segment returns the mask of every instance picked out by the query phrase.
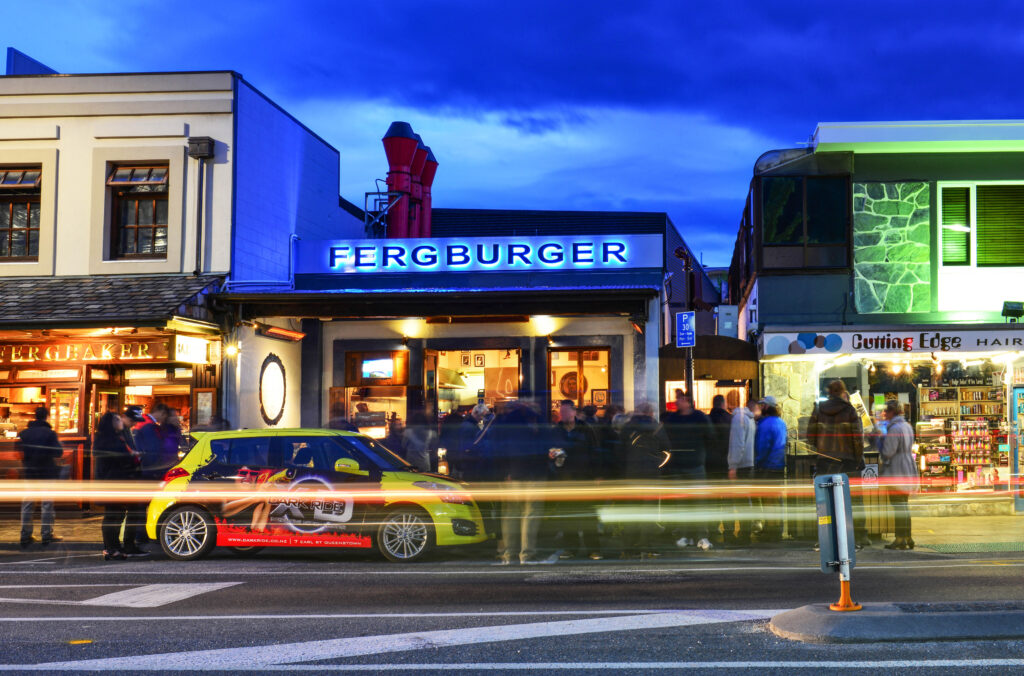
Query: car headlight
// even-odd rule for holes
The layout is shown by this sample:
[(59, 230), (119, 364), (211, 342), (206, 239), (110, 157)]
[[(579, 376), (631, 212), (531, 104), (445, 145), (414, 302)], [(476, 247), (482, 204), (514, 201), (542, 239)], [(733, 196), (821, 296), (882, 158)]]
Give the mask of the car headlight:
[(431, 481), (415, 481), (413, 486), (427, 490), (439, 492), (438, 498), (443, 502), (454, 504), (469, 504), (470, 498), (454, 489), (451, 486)]

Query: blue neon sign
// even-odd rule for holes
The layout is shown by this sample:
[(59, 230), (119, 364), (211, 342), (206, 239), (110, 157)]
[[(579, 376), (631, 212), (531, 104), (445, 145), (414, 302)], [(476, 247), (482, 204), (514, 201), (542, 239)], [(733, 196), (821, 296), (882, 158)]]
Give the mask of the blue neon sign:
[(661, 268), (663, 259), (662, 238), (656, 234), (632, 235), (502, 237), (486, 238), (450, 238), (334, 240), (298, 240), (296, 252), (296, 274), (332, 274), (508, 271), (537, 272), (583, 270), (623, 270), (635, 268)]

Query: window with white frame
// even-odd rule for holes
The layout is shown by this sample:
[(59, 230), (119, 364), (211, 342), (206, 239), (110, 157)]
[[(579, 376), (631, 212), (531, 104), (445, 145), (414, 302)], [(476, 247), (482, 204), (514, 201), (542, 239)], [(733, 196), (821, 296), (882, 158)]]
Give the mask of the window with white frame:
[(988, 183), (964, 185), (940, 185), (940, 246), (942, 266), (1005, 267), (1024, 267), (1024, 184)]

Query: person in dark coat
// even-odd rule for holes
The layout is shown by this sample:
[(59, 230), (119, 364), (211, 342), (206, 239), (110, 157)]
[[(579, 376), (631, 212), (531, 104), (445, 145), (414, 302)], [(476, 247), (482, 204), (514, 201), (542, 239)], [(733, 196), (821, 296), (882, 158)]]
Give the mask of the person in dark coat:
[(141, 465), (142, 479), (162, 480), (165, 473), (171, 467), (164, 467), (164, 443), (165, 431), (163, 427), (168, 415), (168, 408), (163, 402), (156, 402), (151, 408), (150, 413), (146, 416), (147, 421), (135, 429), (136, 446), (141, 458)]
[(708, 415), (711, 427), (706, 453), (705, 466), (708, 478), (714, 480), (727, 479), (729, 466), (728, 457), (732, 415), (727, 409), (724, 395), (715, 395), (712, 402), (712, 408)]
[(495, 417), (484, 403), (478, 403), (459, 426), (457, 440), (454, 448), (449, 448), (449, 457), (456, 477), (469, 481), (486, 481), (495, 479), (494, 472), (494, 437), (493, 430)]
[[(663, 470), (663, 477), (696, 485), (703, 485), (707, 477), (706, 467), (707, 453), (712, 432), (711, 422), (704, 413), (696, 409), (691, 394), (676, 389), (676, 410), (665, 414), (661, 419), (671, 444), (671, 457)], [(695, 517), (681, 529), (682, 535), (677, 541), (678, 546), (683, 547), (694, 544), (703, 550), (711, 550), (713, 546), (709, 539), (709, 527), (706, 519)], [(707, 511), (706, 501), (690, 498), (685, 503), (688, 513), (703, 513)]]
[[(661, 467), (669, 457), (670, 441), (663, 427), (654, 417), (654, 407), (645, 402), (638, 405), (634, 413), (622, 428), (619, 435), (622, 455), (623, 477), (637, 483), (656, 481), (660, 475)], [(658, 554), (653, 545), (653, 536), (656, 530), (658, 503), (652, 500), (626, 500), (620, 504), (633, 512), (639, 512), (639, 520), (627, 522), (623, 534), (625, 548), (623, 558), (638, 556), (654, 556)]]
[(520, 564), (542, 563), (536, 558), (538, 532), (544, 512), (544, 502), (540, 493), (548, 476), (549, 448), (547, 433), (538, 410), (525, 402), (511, 402), (496, 424), (495, 444), (498, 466), (505, 480), (501, 520), (503, 547), (501, 562), (507, 564), (517, 560)]
[[(50, 411), (45, 407), (38, 407), (35, 411), (35, 419), (20, 433), (17, 448), (22, 456), (23, 466), (22, 477), (31, 480), (53, 480), (59, 478), (59, 468), (56, 461), (63, 456), (63, 446), (47, 420)], [(53, 533), (55, 516), (53, 500), (41, 500), (41, 536), (43, 545), (63, 539)], [(33, 519), (35, 507), (35, 500), (24, 500), (21, 505), (21, 521), (20, 544), (22, 548), (27, 548), (33, 541)]]
[[(849, 402), (849, 396), (843, 381), (837, 379), (830, 382), (827, 387), (828, 399), (814, 408), (807, 427), (807, 442), (819, 456), (815, 462), (815, 474), (846, 474), (848, 478), (859, 478), (863, 467), (864, 433), (861, 417)], [(851, 495), (856, 544), (859, 549), (872, 543), (867, 533), (861, 493), (853, 488)]]
[[(126, 443), (122, 434), (124, 422), (118, 413), (108, 412), (103, 415), (97, 425), (92, 450), (96, 465), (96, 478), (106, 482), (131, 480), (139, 477), (140, 459)], [(104, 560), (145, 557), (147, 553), (136, 545), (135, 536), (139, 524), (140, 505), (128, 502), (109, 502), (104, 505), (105, 511), (101, 527), (104, 549)], [(123, 544), (118, 536), (124, 523)]]
[[(566, 398), (559, 405), (559, 420), (551, 430), (551, 445), (565, 453), (560, 465), (557, 458), (552, 458), (551, 469), (553, 479), (562, 481), (587, 482), (600, 479), (600, 453), (597, 447), (597, 439), (592, 426), (578, 417), (575, 402)], [(556, 548), (563, 550), (564, 558), (570, 558), (575, 555), (588, 556), (594, 560), (602, 559), (598, 534), (598, 519), (595, 504), (568, 496), (568, 500), (559, 501), (551, 505), (557, 515), (556, 519), (548, 521), (552, 530), (562, 534)]]

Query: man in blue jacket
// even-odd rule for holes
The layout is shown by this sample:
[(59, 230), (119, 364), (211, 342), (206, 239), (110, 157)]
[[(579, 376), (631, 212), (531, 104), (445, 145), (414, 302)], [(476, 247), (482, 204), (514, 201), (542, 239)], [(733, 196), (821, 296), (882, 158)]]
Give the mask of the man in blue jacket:
[(782, 419), (775, 398), (769, 396), (761, 401), (762, 416), (758, 421), (755, 436), (755, 475), (765, 492), (777, 492), (777, 497), (768, 497), (762, 501), (765, 511), (765, 521), (761, 537), (761, 541), (774, 541), (781, 540), (782, 532), (782, 501), (781, 490), (785, 477), (788, 428)]

